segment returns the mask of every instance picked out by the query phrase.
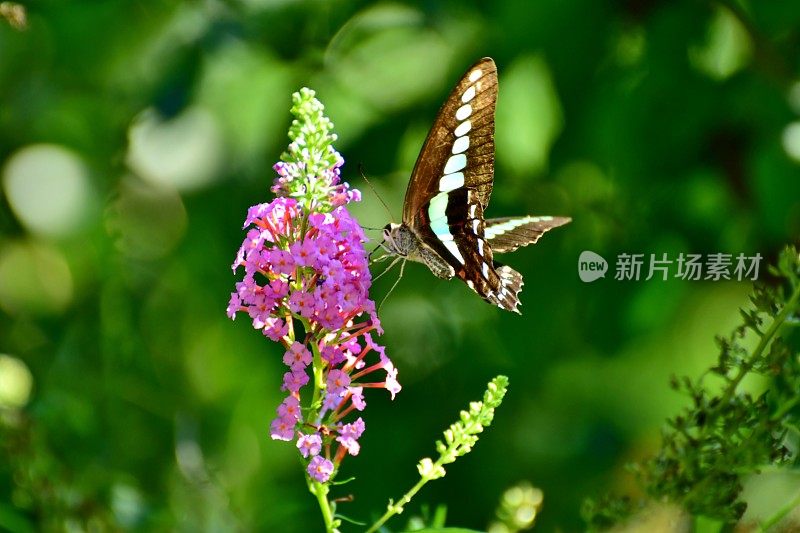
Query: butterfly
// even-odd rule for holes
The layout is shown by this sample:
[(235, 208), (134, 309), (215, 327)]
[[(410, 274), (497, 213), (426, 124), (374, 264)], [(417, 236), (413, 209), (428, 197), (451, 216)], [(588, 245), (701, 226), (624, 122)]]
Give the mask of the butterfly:
[(386, 257), (396, 256), (394, 263), (402, 259), (424, 263), (438, 278), (451, 279), (456, 276), (486, 301), (506, 310), (519, 313), (519, 296), (523, 283), (522, 274), (494, 260), (494, 254), (511, 252), (522, 246), (535, 243), (546, 231), (570, 222), (568, 217), (532, 216), (485, 219), (484, 212), (488, 205), (493, 186), (494, 168), (494, 118), (498, 87), (497, 70), (492, 58), (483, 58), (468, 69), (443, 104), (421, 150), (412, 173), (405, 197), (401, 224), (390, 223), (383, 230), (383, 241), (380, 246), (387, 252)]

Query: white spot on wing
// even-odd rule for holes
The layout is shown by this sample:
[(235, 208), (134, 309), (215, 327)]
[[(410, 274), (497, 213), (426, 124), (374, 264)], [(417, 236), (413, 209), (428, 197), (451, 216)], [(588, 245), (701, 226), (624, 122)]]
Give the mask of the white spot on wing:
[(448, 192), (456, 189), (464, 185), (464, 174), (461, 172), (456, 172), (458, 173), (447, 174), (442, 177), (439, 182), (439, 190), (443, 192)]
[(472, 72), (471, 72), (469, 76), (469, 80), (470, 82), (474, 82), (478, 80), (483, 74), (481, 69), (477, 69)]
[(539, 220), (543, 220), (543, 217), (532, 217), (528, 216), (514, 219), (486, 228), (485, 234), (487, 238), (491, 239), (506, 232), (523, 225)]
[(451, 236), (451, 240), (443, 241), (443, 243), (451, 253), (460, 263), (464, 264), (465, 262), (457, 246), (453, 240)]
[(487, 280), (489, 276), (489, 267), (487, 263), (483, 261), (482, 266), (482, 271), (483, 275)]
[(478, 250), (480, 255), (482, 256), (484, 255), (483, 248), (484, 242), (482, 239), (478, 239)]
[(453, 240), (453, 237), (449, 230), (446, 217), (446, 211), (448, 200), (448, 196), (447, 192), (441, 192), (433, 197), (429, 203), (428, 210), (429, 217), (431, 221), (431, 228), (437, 237), (447, 248), (457, 260), (464, 264), (464, 260)]
[(473, 231), (475, 234), (479, 234), (478, 233), (480, 222), (478, 219), (473, 219), (472, 225)]
[(471, 129), (471, 121), (466, 120), (460, 124), (455, 128), (454, 132), (457, 137), (461, 137), (467, 134)]
[(466, 167), (467, 161), (465, 154), (458, 154), (450, 157), (447, 162), (444, 169), (443, 174), (449, 174), (454, 173), (460, 171)]
[(446, 192), (443, 192), (433, 197), (429, 203), (428, 212), (431, 221), (446, 217), (446, 209), (448, 201), (448, 196)]
[(467, 89), (464, 94), (463, 94), (461, 99), (463, 103), (467, 103), (471, 101), (475, 96), (476, 92), (474, 86), (472, 86)]
[(469, 210), (469, 214), (470, 218), (475, 218), (476, 212), (476, 204), (471, 204)]
[(464, 152), (468, 149), (469, 145), (469, 137), (465, 136), (457, 138), (453, 145), (452, 150), (452, 154), (458, 154)]
[(466, 119), (470, 116), (472, 112), (472, 108), (470, 104), (465, 104), (457, 109), (455, 116), (457, 120), (462, 121)]

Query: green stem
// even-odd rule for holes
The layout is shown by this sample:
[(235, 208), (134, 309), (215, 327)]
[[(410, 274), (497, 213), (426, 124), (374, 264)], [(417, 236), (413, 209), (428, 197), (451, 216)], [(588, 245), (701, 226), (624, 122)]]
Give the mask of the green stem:
[(334, 514), (327, 496), (329, 490), (329, 486), (311, 479), (310, 477), (307, 477), (307, 483), (310, 492), (315, 495), (319, 504), (325, 526), (325, 530), (327, 533), (331, 533), (335, 527), (334, 520)]
[(774, 413), (773, 418), (780, 420), (790, 411), (796, 407), (800, 401), (800, 396), (794, 396), (792, 399), (781, 405), (781, 407)]
[[(379, 528), (394, 515), (402, 513), (403, 509), (419, 491), (424, 485), (433, 479), (438, 479), (443, 473), (437, 477), (436, 472), (443, 471), (441, 466), (454, 462), (456, 456), (461, 455), (457, 451), (459, 447), (459, 442), (455, 441), (450, 443), (446, 450), (440, 453), (440, 458), (427, 470), (429, 474), (421, 474), (420, 480), (407, 492), (403, 496), (397, 503), (391, 502), (387, 507), (387, 511), (368, 529), (366, 533), (372, 533)], [(464, 434), (473, 434), (481, 432), (477, 428), (480, 424), (475, 421), (469, 421), (464, 427)]]
[[(321, 397), (325, 386), (323, 362), (316, 338), (312, 335), (309, 335), (310, 338), (309, 343), (313, 354), (312, 371), (314, 379), (314, 389), (311, 404), (309, 407), (309, 416), (308, 420), (316, 422), (319, 407), (321, 403)], [(337, 525), (334, 518), (334, 514), (327, 496), (329, 491), (329, 486), (306, 476), (309, 491), (316, 496), (322, 514), (326, 532), (331, 533)], [(301, 320), (306, 332), (311, 332), (309, 321), (301, 317), (297, 317)]]
[(780, 521), (789, 513), (800, 504), (800, 492), (798, 492), (793, 499), (788, 502), (775, 513), (767, 519), (760, 523), (758, 527), (760, 532), (765, 532)]
[[(796, 283), (789, 299), (764, 333), (750, 358), (740, 368), (738, 373), (730, 383), (719, 405), (721, 409), (729, 402), (739, 384), (746, 375), (760, 359), (772, 340), (785, 324), (787, 319), (797, 306), (800, 299), (800, 283)], [(759, 531), (764, 532), (776, 524), (800, 504), (800, 492), (769, 518), (759, 524)], [(797, 404), (798, 398), (794, 399), (783, 406), (774, 414), (775, 418), (781, 418)]]
[(320, 404), (323, 390), (324, 392), (325, 386), (323, 362), (321, 358), (321, 354), (316, 339), (312, 337), (311, 343), (312, 352), (313, 356), (312, 371), (314, 378), (314, 388), (311, 406), (315, 411)]
[[(403, 507), (411, 501), (411, 500), (424, 485), (432, 479), (430, 476), (422, 476), (420, 480), (396, 503), (390, 502), (385, 513), (365, 532), (368, 533), (373, 533), (392, 517), (403, 512)], [(440, 468), (442, 459), (441, 458), (435, 463), (435, 467)]]
[(796, 307), (800, 298), (800, 282), (794, 288), (792, 295), (761, 337), (759, 342), (752, 355), (748, 360), (743, 363), (734, 379), (730, 382), (726, 391), (719, 404), (720, 408), (724, 408), (733, 396), (739, 384), (761, 358), (763, 353), (786, 320)]

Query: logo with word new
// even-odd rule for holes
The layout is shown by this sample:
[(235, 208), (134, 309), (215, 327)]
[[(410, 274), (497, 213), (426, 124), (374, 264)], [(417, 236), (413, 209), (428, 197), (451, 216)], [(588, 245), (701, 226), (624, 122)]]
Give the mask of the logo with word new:
[(587, 250), (581, 253), (578, 260), (578, 275), (583, 282), (592, 282), (604, 276), (608, 269), (608, 263), (604, 258), (596, 253)]

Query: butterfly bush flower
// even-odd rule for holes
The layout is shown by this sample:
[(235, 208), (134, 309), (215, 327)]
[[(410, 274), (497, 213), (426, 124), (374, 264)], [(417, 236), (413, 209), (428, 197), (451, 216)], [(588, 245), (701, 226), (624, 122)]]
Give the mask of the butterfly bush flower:
[(347, 203), (360, 200), (360, 193), (341, 180), (342, 157), (331, 145), (336, 139), (331, 122), (323, 115), (323, 107), (309, 88), (293, 94), (291, 144), (274, 168), (278, 175), (271, 190), (278, 196), (270, 202), (250, 207), (243, 227), (249, 228), (233, 264), (233, 270), (245, 272), (231, 296), (226, 314), (232, 319), (244, 314), (265, 337), (282, 345), (285, 370), (280, 388), (287, 394), (270, 426), (270, 436), (275, 440), (293, 441), (306, 462), (308, 479), (323, 484), (331, 481), (345, 455), (358, 455), (365, 426), (363, 418), (346, 420), (352, 411), (365, 410), (365, 388), (386, 388), (393, 398), (400, 388), (395, 367), (370, 332), (382, 333), (374, 304), (368, 293), (371, 282), (363, 230), (347, 210)]
[(340, 171), (344, 161), (340, 154), (331, 145), (336, 139), (336, 135), (332, 133), (333, 124), (324, 114), (324, 107), (314, 96), (314, 91), (304, 88), (293, 96), (293, 106), (291, 112), (297, 119), (293, 121), (289, 133), (291, 141), (287, 151), (282, 154), (282, 160), (273, 166), (278, 175), (271, 190), (277, 195), (299, 199), (302, 205), (309, 210), (329, 211), (333, 208), (345, 205), (351, 201), (360, 201), (361, 197), (359, 190), (349, 188), (349, 184), (341, 182)]

